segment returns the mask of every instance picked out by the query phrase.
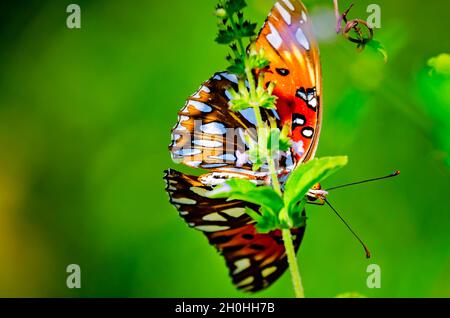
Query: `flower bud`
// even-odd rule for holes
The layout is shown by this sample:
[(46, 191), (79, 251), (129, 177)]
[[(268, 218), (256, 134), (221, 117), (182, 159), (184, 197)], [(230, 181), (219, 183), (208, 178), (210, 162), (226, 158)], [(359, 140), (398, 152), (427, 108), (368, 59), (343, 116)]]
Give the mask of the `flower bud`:
[(217, 17), (222, 18), (226, 17), (226, 10), (222, 8), (218, 8), (215, 13)]

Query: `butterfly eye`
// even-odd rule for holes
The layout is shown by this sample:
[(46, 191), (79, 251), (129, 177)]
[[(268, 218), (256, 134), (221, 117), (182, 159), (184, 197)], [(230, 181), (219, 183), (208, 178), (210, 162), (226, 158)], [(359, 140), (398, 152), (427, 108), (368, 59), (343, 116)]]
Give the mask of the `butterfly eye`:
[(287, 69), (281, 68), (277, 68), (276, 70), (279, 75), (284, 76), (288, 76), (290, 73), (291, 72)]

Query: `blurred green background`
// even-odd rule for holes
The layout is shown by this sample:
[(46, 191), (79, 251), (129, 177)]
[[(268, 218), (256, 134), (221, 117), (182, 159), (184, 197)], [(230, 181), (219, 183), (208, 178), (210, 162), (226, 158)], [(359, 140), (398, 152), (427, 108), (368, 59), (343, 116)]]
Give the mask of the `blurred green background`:
[[(68, 1), (14, 1), (0, 6), (0, 296), (115, 297), (244, 297), (231, 284), (223, 260), (207, 242), (202, 234), (188, 228), (168, 201), (162, 178), (164, 168), (173, 167), (167, 148), (177, 112), (202, 81), (226, 66), (226, 48), (213, 43), (216, 31), (212, 0), (177, 1), (77, 1), (81, 8), (82, 28), (71, 30), (66, 27)], [(450, 297), (450, 231), (449, 177), (450, 87), (448, 57), (431, 58), (450, 51), (448, 38), (450, 1), (377, 1), (382, 10), (382, 28), (376, 31), (376, 37), (387, 49), (390, 61), (385, 65), (382, 56), (370, 49), (358, 54), (352, 44), (333, 34), (332, 0), (305, 0), (315, 22), (320, 40), (324, 82), (324, 125), (318, 156), (349, 155), (350, 164), (326, 183), (332, 185), (386, 174), (397, 168), (403, 172), (398, 179), (334, 192), (330, 199), (369, 245), (375, 257), (367, 262), (361, 248), (327, 207), (309, 207), (307, 232), (298, 256), (307, 297), (332, 297), (345, 292), (357, 292), (372, 297)], [(266, 297), (293, 297), (289, 275), (285, 274), (274, 286), (255, 296)], [(262, 24), (274, 0), (249, 0), (249, 17)], [(79, 263), (82, 273), (82, 289), (70, 290), (66, 287), (66, 265)], [(382, 289), (366, 288), (366, 266), (372, 263), (380, 264), (382, 271)], [(374, 1), (356, 1), (350, 17), (367, 18), (366, 6)], [(342, 10), (350, 1), (341, 1)]]

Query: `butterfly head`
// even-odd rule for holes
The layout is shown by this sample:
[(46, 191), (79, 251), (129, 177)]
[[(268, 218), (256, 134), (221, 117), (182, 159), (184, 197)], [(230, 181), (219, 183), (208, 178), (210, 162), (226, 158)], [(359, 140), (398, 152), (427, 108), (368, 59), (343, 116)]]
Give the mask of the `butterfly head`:
[(329, 194), (327, 191), (323, 190), (321, 185), (322, 184), (318, 183), (315, 185), (308, 191), (307, 195), (307, 199), (310, 201), (314, 202), (319, 200), (320, 201), (324, 201), (328, 195)]

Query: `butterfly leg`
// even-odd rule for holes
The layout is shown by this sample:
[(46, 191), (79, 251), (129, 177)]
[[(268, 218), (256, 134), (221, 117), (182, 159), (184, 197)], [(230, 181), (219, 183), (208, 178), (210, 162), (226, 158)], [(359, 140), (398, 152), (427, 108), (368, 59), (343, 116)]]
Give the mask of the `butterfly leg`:
[(325, 205), (325, 201), (320, 199), (316, 199), (316, 198), (313, 200), (310, 199), (312, 198), (307, 198), (307, 202), (306, 202), (307, 204), (316, 205), (322, 206)]

